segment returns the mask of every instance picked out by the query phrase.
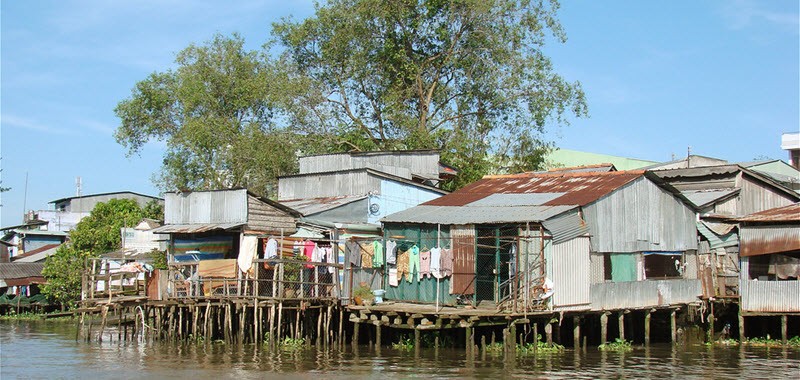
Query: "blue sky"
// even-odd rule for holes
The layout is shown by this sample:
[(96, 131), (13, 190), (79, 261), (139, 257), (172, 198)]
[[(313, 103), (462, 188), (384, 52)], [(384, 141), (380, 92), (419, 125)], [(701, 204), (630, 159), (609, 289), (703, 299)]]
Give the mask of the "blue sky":
[[(587, 94), (590, 118), (574, 120), (571, 126), (553, 129), (549, 136), (559, 147), (659, 161), (684, 156), (690, 145), (693, 153), (736, 161), (748, 161), (758, 157), (786, 159), (787, 153), (780, 149), (780, 134), (800, 129), (800, 19), (797, 0), (753, 1), (688, 1), (564, 1), (559, 14), (569, 40), (563, 45), (552, 43), (546, 48), (558, 71), (570, 80), (580, 80)], [(270, 23), (288, 15), (300, 20), (313, 13), (313, 3), (306, 1), (230, 1), (153, 0), (135, 1), (50, 1), (0, 1), (0, 146), (2, 185), (13, 189), (2, 194), (0, 226), (20, 223), (24, 209), (50, 209), (49, 201), (75, 194), (75, 178), (81, 176), (83, 194), (128, 190), (154, 195), (158, 193), (150, 179), (161, 163), (162, 145), (150, 143), (139, 156), (126, 157), (124, 149), (114, 141), (112, 134), (119, 122), (112, 111), (119, 101), (129, 96), (134, 84), (153, 72), (172, 68), (174, 54), (191, 43), (204, 43), (216, 33), (241, 33), (250, 49), (258, 49), (269, 37)]]

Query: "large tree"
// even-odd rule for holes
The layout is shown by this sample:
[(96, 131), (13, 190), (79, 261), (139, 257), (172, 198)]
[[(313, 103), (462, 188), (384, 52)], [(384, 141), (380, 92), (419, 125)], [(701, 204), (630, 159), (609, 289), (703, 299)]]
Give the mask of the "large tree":
[(442, 148), (443, 158), (464, 171), (454, 188), (479, 178), (499, 162), (507, 166), (505, 171), (537, 170), (550, 144), (542, 138), (545, 127), (567, 123), (567, 115), (585, 116), (586, 112), (584, 96), (579, 82), (569, 82), (556, 73), (543, 48), (548, 37), (564, 43), (566, 37), (556, 17), (557, 0), (334, 0), (317, 9), (315, 16), (299, 22), (284, 20), (274, 25), (273, 33), (286, 50), (282, 58), (288, 78), (299, 82), (289, 104), (303, 109), (302, 116), (292, 120), (298, 125), (339, 134), (349, 146), (362, 149), (403, 149)]
[(46, 259), (42, 275), (47, 279), (47, 283), (42, 287), (42, 292), (51, 299), (67, 307), (72, 306), (80, 299), (81, 280), (86, 260), (119, 248), (121, 243), (121, 227), (134, 227), (143, 218), (163, 219), (163, 207), (153, 201), (142, 208), (132, 199), (112, 199), (104, 203), (98, 203), (89, 215), (81, 220), (69, 234), (69, 241), (58, 248), (55, 254)]
[(154, 73), (134, 86), (131, 97), (120, 102), (114, 111), (122, 121), (115, 134), (116, 140), (128, 149), (128, 155), (139, 153), (144, 144), (152, 140), (161, 140), (167, 144), (162, 169), (155, 182), (164, 191), (180, 189), (200, 190), (233, 187), (245, 187), (262, 194), (270, 193), (274, 187), (276, 176), (293, 172), (296, 165), (294, 151), (298, 137), (273, 125), (269, 86), (275, 74), (269, 60), (254, 51), (245, 50), (243, 38), (235, 34), (230, 37), (218, 35), (202, 46), (191, 45), (176, 55), (177, 69)]

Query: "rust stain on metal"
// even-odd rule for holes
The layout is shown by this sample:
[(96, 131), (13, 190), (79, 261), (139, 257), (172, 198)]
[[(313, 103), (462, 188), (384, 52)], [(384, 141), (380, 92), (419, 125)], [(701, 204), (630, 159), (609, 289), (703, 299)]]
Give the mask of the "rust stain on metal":
[(800, 203), (795, 203), (795, 204), (787, 206), (775, 208), (751, 214), (738, 219), (743, 222), (778, 222), (795, 221), (800, 222)]
[(593, 202), (619, 188), (642, 176), (645, 171), (635, 171), (595, 172), (545, 173), (526, 173), (510, 175), (487, 176), (478, 181), (450, 194), (425, 203), (432, 206), (463, 206), (494, 194), (556, 193), (565, 193), (565, 194), (542, 204), (548, 206), (571, 205), (584, 205)]

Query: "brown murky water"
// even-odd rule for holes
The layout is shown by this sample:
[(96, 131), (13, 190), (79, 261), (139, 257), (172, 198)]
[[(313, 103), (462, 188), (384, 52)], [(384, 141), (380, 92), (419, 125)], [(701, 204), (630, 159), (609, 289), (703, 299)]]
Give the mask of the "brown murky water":
[(466, 358), (464, 350), (446, 349), (423, 349), (417, 354), (384, 347), (378, 352), (362, 347), (355, 351), (350, 347), (347, 351), (307, 349), (293, 352), (270, 352), (251, 345), (197, 344), (118, 342), (91, 343), (75, 341), (75, 324), (26, 322), (0, 322), (0, 378), (87, 379), (172, 378), (213, 379), (290, 378), (314, 379), (345, 378), (556, 378), (578, 379), (583, 378), (764, 378), (781, 379), (800, 378), (800, 350), (779, 348), (713, 348), (697, 345), (675, 349), (670, 345), (655, 345), (647, 349), (640, 347), (627, 354), (603, 353), (591, 347), (585, 353), (568, 349), (564, 353), (507, 359), (499, 355), (478, 355), (473, 359)]

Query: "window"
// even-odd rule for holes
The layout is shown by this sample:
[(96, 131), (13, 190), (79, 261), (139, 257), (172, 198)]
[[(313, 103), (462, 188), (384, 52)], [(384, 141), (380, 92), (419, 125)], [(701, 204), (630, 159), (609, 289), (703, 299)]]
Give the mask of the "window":
[(681, 278), (683, 273), (684, 266), (682, 253), (678, 252), (644, 252), (645, 279), (656, 279)]
[(749, 278), (762, 281), (773, 280), (797, 280), (800, 276), (800, 252), (792, 252), (781, 254), (773, 254), (754, 256), (749, 257)]

